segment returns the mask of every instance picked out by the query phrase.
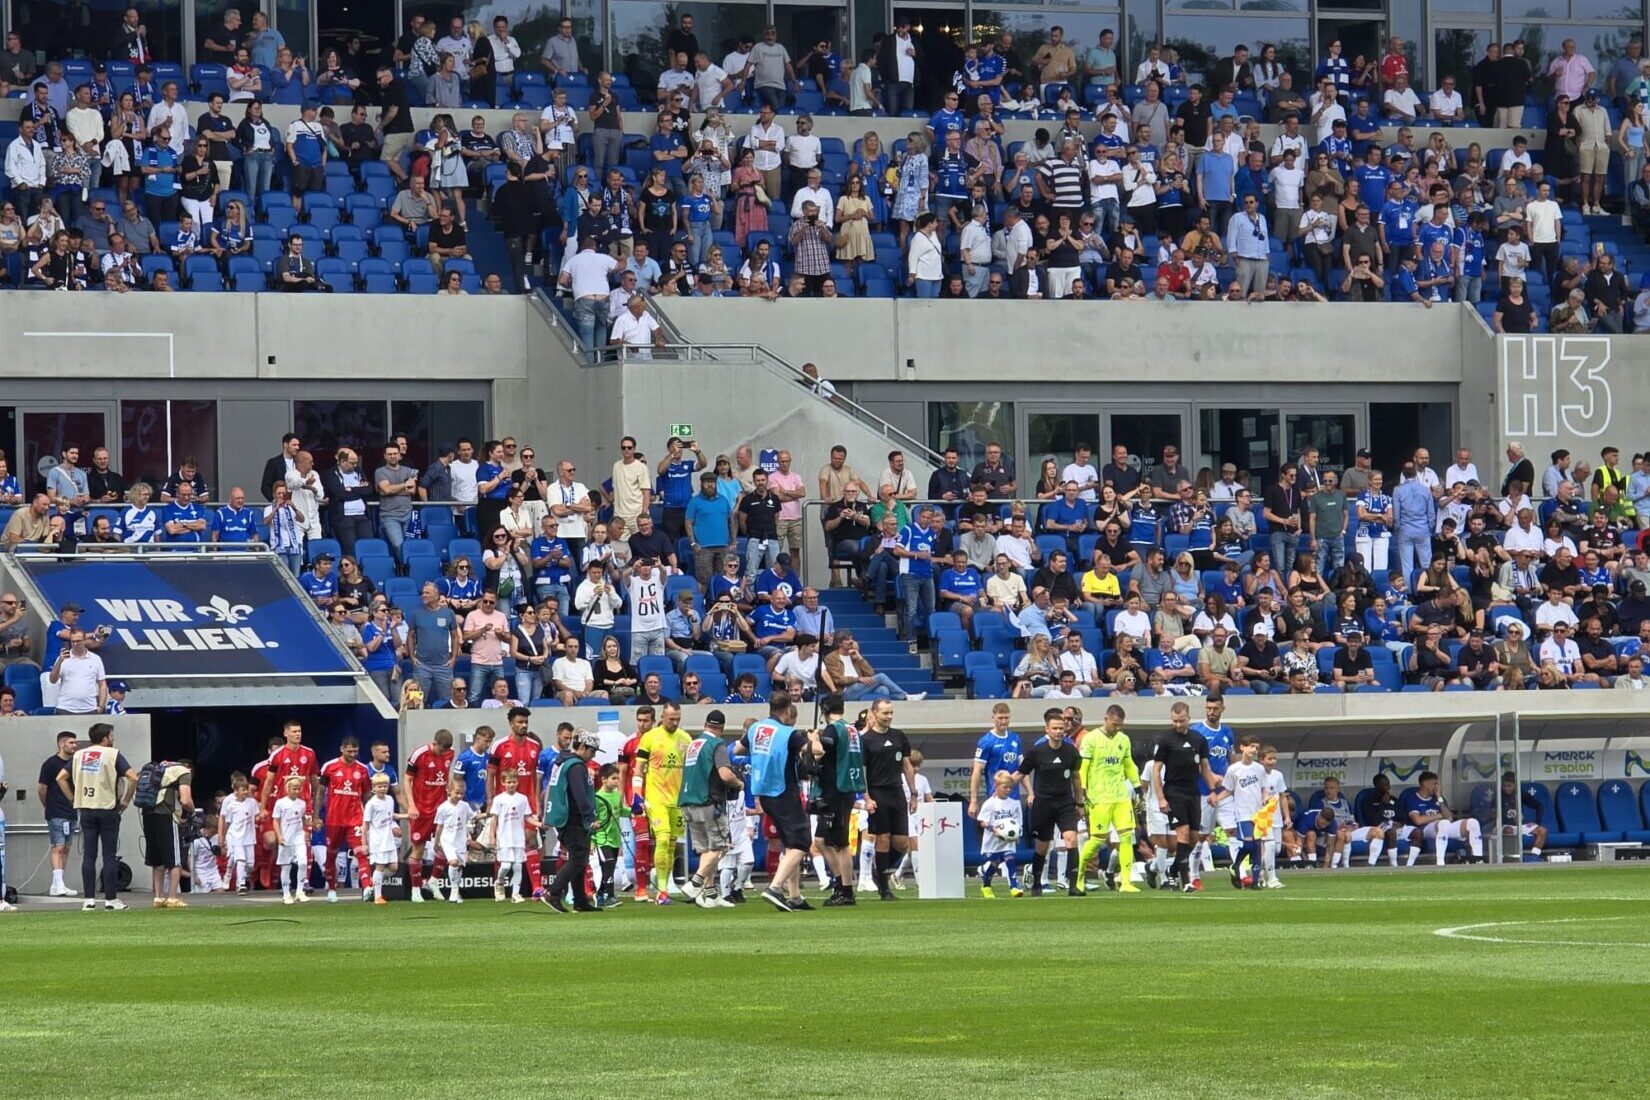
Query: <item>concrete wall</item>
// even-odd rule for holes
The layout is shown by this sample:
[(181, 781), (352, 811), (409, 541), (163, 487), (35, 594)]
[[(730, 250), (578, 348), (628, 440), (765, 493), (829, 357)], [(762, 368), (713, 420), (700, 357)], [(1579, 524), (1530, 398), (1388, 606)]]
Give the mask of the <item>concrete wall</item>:
[(697, 342), (758, 342), (794, 364), (815, 361), (824, 377), (837, 381), (1089, 383), (1120, 380), (1199, 384), (1260, 377), (1271, 383), (1459, 383), (1462, 327), (1477, 320), (1468, 309), (1338, 303), (1310, 306), (1086, 302), (1042, 305), (1018, 302), (875, 300), (767, 302), (761, 300), (716, 298), (675, 300), (666, 308), (685, 334)]

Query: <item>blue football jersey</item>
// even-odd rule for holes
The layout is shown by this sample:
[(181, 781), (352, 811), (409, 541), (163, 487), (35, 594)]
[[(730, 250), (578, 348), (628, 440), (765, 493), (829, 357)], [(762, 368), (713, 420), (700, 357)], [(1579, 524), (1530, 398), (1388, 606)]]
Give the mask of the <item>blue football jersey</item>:
[[(1224, 776), (1234, 754), (1234, 736), (1232, 728), (1227, 726), (1211, 727), (1201, 720), (1191, 726), (1192, 730), (1203, 735), (1208, 745), (1208, 761), (1211, 771), (1217, 776)], [(1199, 784), (1200, 794), (1205, 795), (1209, 794), (1206, 783), (1200, 779)]]
[[(1011, 731), (1000, 738), (993, 732), (988, 732), (980, 738), (975, 747), (974, 760), (985, 765), (983, 789), (989, 791), (993, 778), (1000, 769), (1014, 774), (1023, 758), (1022, 743), (1018, 735)], [(1021, 796), (1017, 782), (1011, 789), (1011, 797), (1017, 800)]]
[(487, 755), (475, 752), (473, 748), (467, 748), (456, 755), (450, 774), (462, 777), (465, 783), (464, 799), (473, 805), (483, 805), (486, 800)]

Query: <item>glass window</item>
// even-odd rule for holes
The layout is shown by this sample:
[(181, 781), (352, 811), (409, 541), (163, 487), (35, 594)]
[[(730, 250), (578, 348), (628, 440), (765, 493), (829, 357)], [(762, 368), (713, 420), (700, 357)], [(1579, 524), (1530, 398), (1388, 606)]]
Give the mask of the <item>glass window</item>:
[(1039, 48), (1047, 42), (1050, 30), (1054, 25), (1062, 28), (1064, 42), (1072, 47), (1081, 65), (1083, 52), (1097, 44), (1101, 30), (1118, 31), (1120, 18), (1118, 13), (1080, 12), (1065, 10), (991, 9), (975, 8), (974, 13), (974, 38), (993, 37), (1005, 30), (1014, 34), (1014, 48), (1028, 64)]
[(517, 63), (517, 71), (543, 72), (537, 61), (545, 43), (556, 31), (561, 15), (561, 3), (542, 0), (498, 0), (485, 4), (465, 4), (463, 10), (465, 21), (481, 21), (485, 33), (492, 34), (494, 18), (502, 16), (509, 20), (509, 34), (516, 38), (523, 55)]
[(1433, 49), (1433, 86), (1440, 84), (1445, 76), (1453, 76), (1471, 112), (1471, 75), (1474, 65), (1483, 58), (1493, 33), (1492, 27), (1477, 28), (1438, 28), (1434, 30)]
[(65, 448), (73, 446), (81, 450), (80, 466), (89, 466), (93, 449), (106, 443), (109, 434), (105, 414), (101, 411), (65, 411), (24, 409), (23, 414), (22, 462), (12, 464), (12, 472), (23, 486), (33, 486), (34, 491), (44, 491), (44, 477), (39, 474), (39, 463), (44, 457), (60, 458)]
[(1139, 64), (1147, 58), (1150, 45), (1161, 42), (1161, 28), (1158, 5), (1135, 3), (1127, 7), (1126, 24), (1127, 56), (1124, 62), (1128, 69), (1128, 78), (1132, 82), (1134, 73)]
[(1277, 47), (1278, 60), (1287, 68), (1298, 73), (1313, 69), (1309, 44), (1309, 25), (1307, 19), (1273, 18), (1262, 20), (1246, 17), (1171, 14), (1165, 17), (1164, 37), (1178, 52), (1188, 72), (1201, 79), (1207, 76), (1221, 58), (1229, 57), (1237, 44), (1249, 45), (1252, 54), (1258, 54), (1260, 44), (1269, 42)]
[(959, 452), (959, 464), (970, 468), (984, 461), (987, 443), (995, 442), (1002, 446), (1005, 455), (1015, 455), (1014, 405), (1010, 402), (979, 402), (929, 402), (928, 407), (930, 446), (941, 452), (948, 447), (956, 447)]
[[(208, 63), (216, 60), (204, 54), (204, 46), (208, 38), (219, 44), (225, 44), (232, 38), (238, 45), (251, 30), (251, 16), (262, 5), (246, 0), (237, 0), (227, 3), (222, 0), (194, 0), (195, 16), (195, 63)], [(225, 22), (226, 15), (232, 9), (240, 14), (240, 23), (232, 32), (227, 29)]]
[(1197, 467), (1207, 467), (1218, 473), (1224, 464), (1232, 464), (1238, 469), (1240, 480), (1253, 488), (1273, 481), (1279, 458), (1279, 416), (1276, 410), (1232, 408), (1206, 409), (1199, 410), (1200, 432), (1202, 452)]
[[(1384, 21), (1378, 18), (1363, 19), (1334, 16), (1321, 16), (1317, 24), (1320, 59), (1327, 56), (1329, 45), (1338, 40), (1342, 45), (1342, 55), (1352, 62), (1361, 57), (1366, 59), (1379, 57), (1384, 36)], [(1315, 71), (1317, 61), (1312, 65)]]
[[(1434, 13), (1444, 12), (1463, 13), (1494, 14), (1496, 7), (1495, 0), (1432, 0), (1432, 9)], [(1510, 4), (1503, 4), (1504, 9), (1508, 8)]]
[(602, 16), (602, 0), (568, 0), (566, 10), (573, 20), (574, 28), (573, 33), (578, 46), (581, 60), (588, 70), (593, 84), (596, 72), (604, 68), (606, 64), (603, 48), (607, 39), (606, 29)]
[[(766, 8), (760, 4), (663, 3), (652, 0), (616, 0), (610, 5), (612, 50), (614, 71), (628, 76), (644, 103), (653, 99), (659, 74), (666, 66), (664, 43), (680, 17), (693, 16), (692, 33), (703, 50), (719, 63), (745, 33), (758, 40), (766, 21)], [(794, 56), (800, 56), (802, 49), (782, 36), (780, 40)]]
[(1297, 458), (1309, 445), (1319, 449), (1321, 464), (1326, 468), (1340, 470), (1353, 464), (1356, 417), (1352, 414), (1308, 413), (1302, 414), (1290, 413), (1285, 416), (1288, 457)]
[(157, 488), (188, 457), (193, 458), (215, 499), (227, 499), (227, 487), (218, 486), (216, 460), (218, 451), (216, 402), (204, 400), (182, 400), (146, 399), (121, 401), (121, 446), (117, 469), (131, 485), (143, 481)]
[[(799, 59), (820, 42), (827, 42), (838, 55), (842, 55), (847, 29), (847, 8), (834, 5), (783, 5), (775, 3), (773, 13), (779, 41), (786, 44), (795, 59)], [(799, 65), (798, 78), (806, 76)], [(718, 63), (722, 60), (719, 55), (713, 59)]]
[[(442, 443), (455, 444), (459, 438), (468, 438), (479, 447), (485, 432), (485, 407), (482, 401), (395, 401), (391, 403), (391, 431), (407, 435), (410, 452), (403, 460), (406, 464), (422, 469), (435, 460), (435, 448)], [(552, 459), (546, 455), (541, 461), (548, 467)]]
[[(1411, 74), (1423, 73), (1425, 69), (1421, 64), (1420, 54), (1425, 30), (1425, 0), (1391, 0), (1389, 11), (1389, 34), (1403, 40), (1403, 51), (1408, 61)], [(1372, 63), (1377, 63), (1387, 50), (1387, 42), (1369, 56)]]
[(305, 448), (314, 455), (316, 465), (323, 468), (334, 464), (334, 452), (341, 446), (348, 446), (362, 456), (362, 465), (369, 471), (381, 464), (383, 446), (388, 436), (387, 410), (385, 402), (380, 401), (295, 401), (293, 407), (293, 429), (304, 442)]
[(1601, 75), (1594, 85), (1602, 88), (1608, 67), (1623, 51), (1626, 44), (1634, 35), (1642, 33), (1642, 25), (1604, 26), (1596, 25), (1541, 22), (1532, 22), (1519, 26), (1509, 23), (1508, 37), (1523, 39), (1526, 45), (1526, 53), (1536, 74), (1536, 88), (1539, 96), (1546, 97), (1552, 94), (1552, 80), (1545, 75), (1554, 58), (1561, 54), (1563, 41), (1574, 38), (1578, 53), (1586, 57)]
[[(102, 59), (109, 55), (102, 34), (89, 34), (83, 21), (89, 16), (85, 5), (75, 0), (13, 0), (10, 29), (20, 34), (23, 49), (34, 53), (38, 65), (42, 67), (47, 59), (90, 57)], [(182, 15), (179, 0), (140, 0), (99, 10), (91, 18), (106, 19), (110, 36), (127, 6), (137, 7), (146, 35), (150, 59), (182, 61), (184, 55), (182, 39)]]
[(1572, 15), (1578, 19), (1639, 20), (1643, 15), (1643, 4), (1632, 0), (1573, 0)]
[(1020, 496), (1033, 496), (1033, 488), (1040, 479), (1042, 463), (1051, 456), (1056, 463), (1056, 473), (1073, 460), (1076, 447), (1080, 442), (1093, 450), (1098, 446), (1099, 417), (1094, 413), (1027, 412), (1027, 450), (1026, 477)]
[(306, 63), (310, 60), (311, 6), (308, 0), (277, 0), (275, 7), (276, 28), (295, 57), (305, 58)]

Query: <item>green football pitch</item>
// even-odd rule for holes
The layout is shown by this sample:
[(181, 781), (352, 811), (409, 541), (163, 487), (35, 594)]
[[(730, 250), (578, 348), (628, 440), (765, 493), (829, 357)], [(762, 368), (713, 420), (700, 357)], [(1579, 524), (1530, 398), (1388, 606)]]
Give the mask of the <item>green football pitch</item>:
[(908, 890), (897, 903), (784, 915), (754, 899), (736, 911), (628, 905), (607, 914), (561, 917), (536, 904), (228, 904), (182, 912), (36, 912), (0, 917), (0, 1080), (11, 1097), (696, 1097), (1213, 1097), (1408, 1097), (1565, 1098), (1645, 1095), (1644, 1044), (1650, 1005), (1650, 866), (1291, 875), (1284, 891), (1234, 893), (1217, 874), (1204, 894), (918, 902)]

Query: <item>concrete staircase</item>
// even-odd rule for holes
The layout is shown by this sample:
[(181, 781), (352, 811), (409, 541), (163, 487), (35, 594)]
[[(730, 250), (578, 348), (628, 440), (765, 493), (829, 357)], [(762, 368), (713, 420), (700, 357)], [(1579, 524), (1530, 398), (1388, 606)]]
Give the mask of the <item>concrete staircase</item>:
[(876, 671), (887, 675), (907, 693), (927, 693), (931, 698), (946, 694), (945, 685), (934, 680), (929, 653), (922, 651), (913, 653), (909, 644), (899, 639), (890, 617), (878, 613), (873, 605), (851, 588), (820, 590), (821, 602), (831, 609), (838, 629), (851, 631), (860, 644), (861, 652)]

